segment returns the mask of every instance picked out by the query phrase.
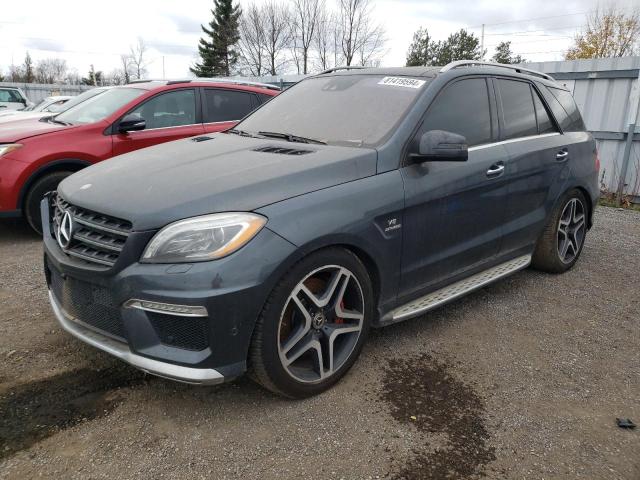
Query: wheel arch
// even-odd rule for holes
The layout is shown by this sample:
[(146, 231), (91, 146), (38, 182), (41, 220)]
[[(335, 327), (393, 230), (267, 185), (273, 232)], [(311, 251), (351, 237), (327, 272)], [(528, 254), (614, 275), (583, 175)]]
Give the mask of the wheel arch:
[(17, 205), (24, 210), (24, 204), (27, 194), (34, 183), (45, 175), (52, 173), (63, 171), (69, 171), (76, 172), (91, 165), (91, 163), (85, 160), (75, 159), (60, 159), (46, 164), (35, 170), (28, 178), (20, 189)]

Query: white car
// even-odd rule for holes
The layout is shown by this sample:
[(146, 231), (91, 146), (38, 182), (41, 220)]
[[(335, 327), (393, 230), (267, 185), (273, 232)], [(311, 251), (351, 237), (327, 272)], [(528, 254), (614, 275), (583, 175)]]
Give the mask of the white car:
[[(68, 99), (64, 103), (55, 102), (51, 104), (44, 110), (37, 111), (33, 110), (28, 110), (4, 112), (0, 111), (0, 124), (34, 118), (41, 118), (56, 115), (71, 108), (76, 105), (105, 91), (111, 87), (99, 87), (86, 91), (79, 95), (71, 97), (57, 96), (59, 97), (47, 97), (48, 99), (55, 98), (59, 99), (64, 98)], [(39, 103), (36, 107), (40, 105)]]
[(60, 107), (73, 97), (70, 96), (51, 96), (45, 98), (35, 105), (20, 110), (0, 111), (0, 118), (12, 115), (17, 115), (21, 116), (29, 112), (34, 113), (38, 112), (47, 113), (57, 113), (61, 110), (57, 107)]
[(21, 110), (32, 105), (29, 101), (24, 93), (21, 89), (13, 87), (0, 87), (0, 112), (11, 110)]

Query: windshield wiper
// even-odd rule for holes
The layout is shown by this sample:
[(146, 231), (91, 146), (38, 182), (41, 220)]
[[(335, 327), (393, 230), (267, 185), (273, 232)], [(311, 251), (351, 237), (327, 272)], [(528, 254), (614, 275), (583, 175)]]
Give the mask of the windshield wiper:
[(255, 138), (259, 138), (259, 136), (253, 133), (246, 131), (233, 128), (226, 130), (225, 134), (226, 133), (229, 133), (241, 136)]
[(48, 121), (52, 123), (54, 123), (66, 126), (71, 126), (72, 124), (68, 122), (65, 122), (58, 120), (53, 116), (48, 118), (47, 122)]
[(286, 133), (272, 132), (259, 131), (258, 134), (267, 137), (283, 139), (289, 142), (304, 143), (317, 144), (326, 145), (327, 143), (323, 141), (315, 139), (303, 137), (291, 134)]

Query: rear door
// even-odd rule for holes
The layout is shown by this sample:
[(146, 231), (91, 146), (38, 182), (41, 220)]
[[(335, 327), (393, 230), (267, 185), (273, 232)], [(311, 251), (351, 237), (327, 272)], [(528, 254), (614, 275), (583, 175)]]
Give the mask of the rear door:
[(4, 89), (0, 88), (0, 112), (4, 111), (13, 110), (18, 110), (26, 108), (26, 99), (23, 98), (19, 91), (12, 89)]
[(198, 91), (194, 88), (186, 88), (160, 93), (142, 102), (127, 113), (139, 116), (145, 120), (146, 126), (144, 130), (121, 133), (117, 132), (117, 121), (114, 126), (115, 130), (113, 137), (113, 152), (114, 156), (161, 143), (188, 137), (195, 136), (204, 132), (200, 112), (199, 103), (197, 99)]
[(464, 135), (470, 148), (468, 162), (428, 162), (408, 165), (401, 169), (404, 182), (406, 202), (403, 223), (402, 275), (400, 297), (412, 297), (421, 290), (428, 290), (435, 285), (491, 260), (498, 254), (508, 186), (505, 164), (507, 157), (503, 146), (497, 143), (497, 113), (490, 79), (474, 77), (455, 81), (447, 85), (431, 104), (412, 143), (412, 149), (416, 148), (422, 133), (432, 130), (444, 130)]
[(495, 78), (500, 116), (501, 138), (509, 156), (508, 165), (510, 180), (503, 240), (501, 254), (529, 253), (543, 228), (554, 200), (559, 195), (569, 174), (568, 162), (571, 152), (566, 137), (560, 131), (538, 89), (534, 84), (525, 80), (506, 78)]
[(256, 108), (259, 102), (256, 95), (248, 91), (217, 88), (203, 88), (203, 106), (204, 128), (205, 132), (209, 133), (222, 131), (232, 127), (240, 120)]

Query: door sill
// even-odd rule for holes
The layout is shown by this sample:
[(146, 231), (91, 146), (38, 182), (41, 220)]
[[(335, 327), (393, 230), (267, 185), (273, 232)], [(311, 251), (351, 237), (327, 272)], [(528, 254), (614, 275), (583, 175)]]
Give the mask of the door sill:
[(417, 316), (469, 293), (473, 291), (527, 267), (531, 262), (531, 255), (524, 255), (498, 265), (437, 290), (401, 306), (389, 313), (381, 322), (382, 325), (394, 323)]

